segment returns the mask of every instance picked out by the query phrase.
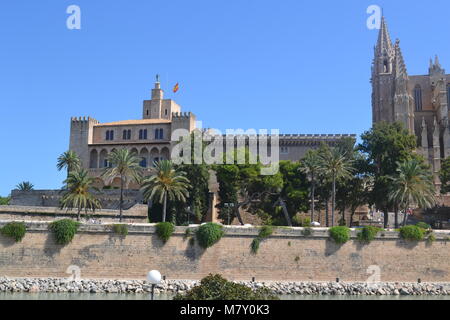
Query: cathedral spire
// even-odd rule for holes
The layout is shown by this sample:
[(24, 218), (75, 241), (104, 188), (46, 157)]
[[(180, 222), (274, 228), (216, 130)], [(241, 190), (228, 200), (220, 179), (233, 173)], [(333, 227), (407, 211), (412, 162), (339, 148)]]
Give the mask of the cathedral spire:
[(389, 53), (389, 52), (392, 48), (392, 43), (387, 24), (384, 15), (383, 15), (381, 20), (380, 29), (379, 33), (378, 40), (376, 47), (378, 54), (383, 54), (384, 52)]

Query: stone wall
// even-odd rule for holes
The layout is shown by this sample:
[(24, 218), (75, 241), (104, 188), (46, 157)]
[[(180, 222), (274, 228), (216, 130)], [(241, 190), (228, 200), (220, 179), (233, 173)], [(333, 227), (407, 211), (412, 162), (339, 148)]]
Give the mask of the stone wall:
[[(11, 193), (11, 199), (10, 204), (17, 206), (28, 206), (51, 207), (59, 207), (62, 194), (62, 190), (37, 190), (27, 191), (13, 190)], [(110, 209), (114, 210), (119, 208), (120, 190), (114, 189), (109, 190), (107, 189), (99, 192), (92, 190), (93, 194), (100, 200), (103, 209)], [(124, 208), (126, 209), (130, 208), (136, 204), (140, 204), (143, 203), (143, 197), (141, 192), (137, 190), (124, 190)]]
[[(400, 240), (396, 232), (385, 232), (370, 244), (364, 246), (355, 240), (356, 231), (352, 231), (352, 240), (344, 245), (339, 246), (329, 239), (327, 229), (314, 229), (314, 234), (308, 237), (302, 236), (302, 228), (285, 228), (277, 229), (273, 236), (261, 243), (259, 251), (255, 256), (250, 250), (250, 244), (259, 231), (255, 228), (233, 227), (225, 227), (226, 234), (214, 247), (205, 250), (191, 244), (184, 236), (186, 227), (177, 227), (176, 232), (166, 244), (162, 243), (154, 233), (155, 225), (143, 224), (130, 225), (128, 237), (120, 237), (111, 232), (110, 226), (102, 225), (82, 225), (71, 244), (64, 246), (56, 245), (46, 222), (27, 222), (28, 231), (22, 242), (17, 244), (7, 238), (0, 236), (0, 276), (17, 277), (67, 277), (66, 271), (69, 266), (75, 265), (81, 268), (81, 278), (128, 279), (144, 279), (148, 270), (157, 269), (169, 279), (188, 279), (197, 280), (211, 273), (219, 273), (232, 280), (251, 280), (253, 276), (258, 281), (335, 281), (337, 277), (342, 281), (366, 281), (369, 276), (367, 271), (370, 266), (379, 266), (381, 273), (381, 281), (396, 281), (415, 282), (419, 278), (426, 282), (450, 282), (450, 243), (448, 239), (450, 232), (436, 232), (437, 240), (431, 244), (426, 242), (410, 243)], [(7, 222), (2, 221), (0, 227)]]
[[(65, 218), (76, 219), (77, 217), (77, 210), (68, 211), (53, 207), (17, 206), (0, 206), (0, 220), (32, 221), (52, 221)], [(138, 204), (127, 210), (123, 210), (122, 214), (124, 223), (148, 223), (148, 205), (140, 205)], [(102, 209), (94, 212), (89, 212), (85, 216), (85, 212), (81, 212), (83, 220), (95, 219), (95, 220), (103, 222), (119, 222), (120, 213), (119, 210), (106, 210)]]

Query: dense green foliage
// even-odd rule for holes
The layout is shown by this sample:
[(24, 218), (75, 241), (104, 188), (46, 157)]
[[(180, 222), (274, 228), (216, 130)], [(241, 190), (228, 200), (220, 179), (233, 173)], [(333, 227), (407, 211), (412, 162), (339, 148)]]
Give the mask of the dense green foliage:
[(441, 183), (442, 183), (441, 188), (441, 194), (446, 194), (450, 192), (450, 157), (445, 159), (445, 160), (441, 162), (441, 167), (439, 175)]
[(413, 225), (409, 225), (401, 228), (400, 229), (400, 236), (404, 239), (410, 241), (420, 241), (424, 239), (426, 232), (425, 230), (417, 226)]
[(385, 213), (384, 227), (388, 228), (388, 213), (389, 209), (394, 207), (395, 203), (387, 197), (391, 183), (390, 177), (397, 175), (398, 164), (418, 157), (414, 152), (416, 145), (416, 137), (410, 134), (408, 130), (400, 123), (389, 124), (385, 122), (375, 123), (372, 129), (364, 133), (361, 137), (362, 142), (359, 146), (359, 150), (365, 154), (367, 159), (367, 172), (373, 176), (373, 188), (371, 188), (369, 203), (374, 204), (377, 208)]
[(372, 226), (364, 226), (361, 231), (357, 234), (357, 237), (360, 242), (370, 243), (371, 241), (375, 239), (376, 235), (381, 231), (384, 229)]
[(221, 225), (214, 223), (207, 223), (199, 227), (196, 233), (196, 238), (199, 244), (202, 248), (206, 249), (212, 246), (218, 242), (222, 237), (224, 234), (223, 228)]
[(5, 225), (5, 226), (0, 229), (0, 233), (4, 236), (11, 238), (18, 242), (22, 241), (22, 240), (26, 233), (26, 227), (24, 223), (22, 222), (12, 222)]
[(188, 291), (183, 295), (177, 294), (173, 300), (225, 300), (229, 301), (250, 300), (278, 300), (278, 298), (265, 289), (259, 289), (255, 291), (244, 285), (235, 283), (228, 281), (219, 275), (209, 275), (209, 276), (201, 280), (200, 285), (195, 287)]
[(57, 244), (64, 245), (69, 244), (73, 239), (80, 225), (81, 224), (77, 222), (69, 219), (62, 219), (64, 220), (59, 220), (51, 223), (49, 227), (53, 233)]
[(431, 229), (431, 226), (428, 224), (424, 222), (420, 222), (415, 225), (418, 226), (420, 228), (427, 230)]
[(261, 242), (265, 239), (269, 237), (273, 234), (273, 227), (271, 226), (263, 226), (260, 230), (258, 235), (252, 242), (250, 247), (253, 254), (257, 254)]
[(157, 235), (164, 243), (168, 241), (172, 235), (175, 230), (175, 225), (169, 222), (161, 222), (156, 225), (156, 233)]
[(123, 236), (125, 236), (124, 237), (128, 235), (128, 226), (124, 224), (114, 224), (112, 227), (113, 232), (118, 235)]
[(9, 197), (0, 197), (0, 205), (9, 205), (11, 198)]
[(350, 230), (348, 227), (344, 226), (337, 226), (329, 229), (329, 233), (331, 238), (338, 244), (343, 244), (347, 242), (350, 238)]

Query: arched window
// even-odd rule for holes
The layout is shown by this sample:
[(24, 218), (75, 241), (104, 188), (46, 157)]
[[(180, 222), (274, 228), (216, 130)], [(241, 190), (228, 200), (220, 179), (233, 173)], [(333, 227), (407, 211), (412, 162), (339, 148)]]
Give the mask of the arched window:
[(127, 130), (123, 130), (123, 140), (127, 140)]
[(147, 166), (147, 160), (145, 157), (141, 159), (140, 164), (141, 167), (146, 168)]
[(131, 138), (131, 130), (123, 130), (123, 140), (130, 140)]
[(143, 138), (143, 130), (141, 130), (143, 129), (139, 130), (139, 140), (142, 140)]
[(422, 91), (420, 86), (418, 85), (417, 85), (414, 90), (415, 109), (417, 111), (422, 111)]
[(160, 140), (164, 139), (163, 136), (163, 129), (159, 129), (159, 139), (162, 139)]
[(110, 130), (110, 140), (114, 140), (114, 131), (112, 130)]
[(158, 140), (159, 138), (159, 129), (155, 129), (155, 140)]
[(127, 135), (127, 139), (130, 140), (131, 138), (131, 130), (128, 130)]
[(110, 132), (108, 129), (106, 132), (106, 138), (105, 138), (107, 141), (110, 140)]
[(147, 138), (147, 129), (144, 129), (143, 136), (144, 134), (144, 140), (148, 139)]

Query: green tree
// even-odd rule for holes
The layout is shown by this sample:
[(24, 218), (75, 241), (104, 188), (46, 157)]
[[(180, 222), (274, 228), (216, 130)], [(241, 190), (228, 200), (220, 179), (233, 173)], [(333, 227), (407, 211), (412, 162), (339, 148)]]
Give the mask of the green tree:
[(96, 209), (101, 209), (101, 205), (99, 200), (89, 191), (96, 188), (93, 188), (94, 179), (90, 177), (88, 171), (84, 169), (79, 170), (70, 172), (68, 178), (64, 182), (67, 186), (67, 190), (63, 194), (61, 200), (61, 209), (66, 209), (68, 210), (77, 209), (77, 220), (80, 221), (81, 211), (85, 210), (87, 215), (88, 210), (95, 212)]
[(435, 191), (433, 181), (433, 177), (429, 169), (425, 165), (424, 163), (416, 159), (412, 159), (401, 163), (397, 163), (397, 175), (390, 177), (391, 184), (389, 190), (389, 199), (397, 204), (404, 209), (405, 214), (404, 215), (403, 226), (406, 225), (408, 216), (406, 213), (411, 204), (415, 204), (421, 208), (426, 209), (432, 208), (436, 204)]
[(157, 199), (156, 200), (163, 205), (163, 214), (162, 221), (166, 222), (167, 204), (167, 200), (173, 201), (177, 200), (185, 203), (189, 194), (188, 190), (190, 181), (186, 177), (184, 172), (175, 169), (171, 161), (167, 160), (164, 160), (157, 163), (154, 173), (150, 177), (144, 178), (141, 189), (142, 189), (144, 196), (144, 200), (148, 201)]
[(34, 186), (31, 182), (25, 181), (20, 183), (16, 186), (17, 191), (18, 190), (23, 191), (30, 191), (34, 190)]
[(320, 164), (323, 174), (327, 176), (331, 179), (332, 187), (331, 195), (332, 199), (332, 206), (331, 208), (332, 212), (331, 216), (332, 222), (332, 226), (334, 226), (335, 216), (336, 194), (336, 181), (339, 179), (344, 179), (342, 180), (350, 179), (354, 170), (353, 165), (352, 167), (353, 161), (349, 157), (338, 148), (331, 148), (328, 152), (324, 152), (320, 154)]
[(442, 183), (441, 188), (441, 194), (446, 194), (450, 192), (450, 157), (441, 162), (441, 169), (439, 175), (441, 183)]
[(126, 149), (119, 149), (111, 152), (108, 156), (108, 161), (111, 165), (111, 167), (105, 168), (101, 176), (111, 179), (111, 180), (117, 177), (120, 178), (120, 202), (119, 206), (120, 216), (120, 222), (122, 222), (123, 216), (123, 193), (124, 185), (128, 182), (133, 180), (140, 184), (141, 176), (142, 168), (140, 165), (140, 160), (137, 156)]
[(75, 171), (81, 168), (81, 162), (77, 154), (73, 151), (66, 151), (58, 157), (57, 162), (57, 167), (58, 171), (60, 171), (64, 169), (67, 169), (67, 176), (68, 176), (70, 172)]
[(9, 195), (8, 197), (0, 197), (0, 205), (9, 205), (11, 199)]
[(311, 221), (316, 221), (314, 220), (315, 206), (315, 191), (316, 181), (318, 177), (321, 168), (320, 163), (320, 159), (318, 151), (314, 150), (309, 150), (306, 154), (304, 158), (300, 162), (301, 166), (300, 167), (300, 171), (307, 175), (310, 181), (311, 185), (310, 197), (311, 215)]
[(370, 194), (370, 203), (375, 205), (378, 209), (384, 211), (384, 228), (387, 228), (389, 224), (388, 215), (389, 209), (396, 206), (387, 196), (389, 191), (389, 187), (392, 182), (389, 177), (396, 175), (397, 166), (397, 162), (402, 162), (413, 159), (416, 155), (412, 152), (416, 149), (416, 137), (408, 132), (401, 123), (396, 123), (390, 124), (385, 122), (375, 123), (372, 129), (364, 133), (361, 137), (362, 141), (358, 148), (361, 151), (366, 154), (367, 160), (367, 173), (373, 176), (373, 188)]

